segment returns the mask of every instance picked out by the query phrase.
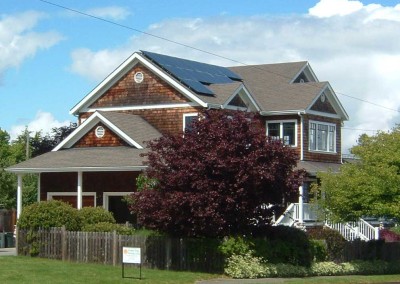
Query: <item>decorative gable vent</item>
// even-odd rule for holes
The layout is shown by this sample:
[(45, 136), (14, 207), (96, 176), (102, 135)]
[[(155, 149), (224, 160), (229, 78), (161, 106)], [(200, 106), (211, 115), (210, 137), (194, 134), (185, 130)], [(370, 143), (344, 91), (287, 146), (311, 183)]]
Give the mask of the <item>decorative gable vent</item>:
[(134, 79), (136, 83), (140, 83), (143, 82), (144, 78), (144, 74), (141, 72), (136, 72), (134, 75)]
[(104, 127), (100, 126), (98, 126), (95, 130), (95, 134), (97, 138), (101, 138), (104, 137), (105, 133), (105, 131)]

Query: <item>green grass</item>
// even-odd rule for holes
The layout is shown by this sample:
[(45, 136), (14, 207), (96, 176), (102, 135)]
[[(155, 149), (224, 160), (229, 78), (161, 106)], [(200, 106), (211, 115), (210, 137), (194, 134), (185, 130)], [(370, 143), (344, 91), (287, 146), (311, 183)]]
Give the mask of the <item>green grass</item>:
[[(148, 269), (142, 269), (142, 280), (129, 278), (122, 278), (122, 270), (121, 266), (114, 267), (107, 265), (74, 263), (55, 260), (17, 256), (2, 256), (0, 259), (0, 283), (10, 284), (15, 283), (39, 283), (43, 284), (50, 283), (52, 284), (57, 283), (83, 283), (87, 284), (94, 283), (138, 283), (142, 284), (157, 283), (193, 283), (200, 280), (221, 277), (217, 275), (203, 273), (167, 271)], [(130, 265), (130, 267), (125, 266), (125, 276), (139, 278), (139, 267)]]
[[(122, 270), (121, 266), (114, 267), (106, 265), (63, 262), (58, 260), (52, 260), (37, 258), (26, 257), (2, 256), (0, 259), (0, 283), (10, 284), (17, 283), (27, 283), (31, 284), (39, 283), (43, 284), (50, 283), (83, 283), (87, 284), (96, 283), (136, 283), (140, 284), (167, 283), (194, 283), (199, 280), (203, 280), (224, 277), (219, 275), (191, 272), (184, 272), (168, 271), (148, 269), (142, 269), (142, 280), (129, 278), (122, 278)], [(378, 275), (374, 276), (340, 276), (280, 279), (273, 279), (274, 283), (379, 283), (400, 283), (400, 275)], [(125, 267), (125, 276), (139, 278), (139, 267)]]

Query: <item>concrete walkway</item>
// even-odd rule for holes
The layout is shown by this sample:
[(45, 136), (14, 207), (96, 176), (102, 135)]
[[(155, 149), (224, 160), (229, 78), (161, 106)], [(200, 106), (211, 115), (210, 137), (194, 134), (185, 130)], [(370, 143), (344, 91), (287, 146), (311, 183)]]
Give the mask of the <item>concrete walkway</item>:
[(18, 255), (16, 253), (16, 248), (0, 248), (0, 256), (14, 256)]

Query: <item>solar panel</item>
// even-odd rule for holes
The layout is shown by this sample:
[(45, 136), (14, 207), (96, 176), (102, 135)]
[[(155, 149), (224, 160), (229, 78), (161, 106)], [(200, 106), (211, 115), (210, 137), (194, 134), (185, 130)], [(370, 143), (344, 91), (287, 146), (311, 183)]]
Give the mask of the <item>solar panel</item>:
[(235, 81), (241, 81), (242, 79), (239, 75), (224, 67), (203, 63), (169, 56), (145, 51), (141, 51), (145, 56), (157, 64), (162, 68), (167, 71), (187, 86), (195, 91), (200, 93), (212, 95), (215, 94), (205, 85), (216, 84), (231, 83)]

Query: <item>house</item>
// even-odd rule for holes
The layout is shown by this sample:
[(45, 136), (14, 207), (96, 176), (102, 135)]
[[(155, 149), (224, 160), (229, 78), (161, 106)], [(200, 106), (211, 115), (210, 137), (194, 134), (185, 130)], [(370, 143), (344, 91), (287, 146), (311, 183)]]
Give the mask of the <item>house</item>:
[(133, 221), (123, 200), (124, 196), (136, 190), (135, 180), (144, 167), (141, 155), (147, 150), (144, 143), (165, 134), (181, 134), (197, 116), (199, 111), (206, 108), (243, 110), (257, 112), (262, 116), (266, 134), (282, 141), (297, 152), (300, 156), (298, 167), (308, 170), (308, 179), (301, 188), (300, 212), (303, 217), (308, 188), (317, 171), (336, 170), (341, 163), (341, 128), (343, 121), (348, 120), (348, 115), (328, 82), (320, 82), (307, 62), (299, 62), (231, 67), (227, 68), (144, 51), (133, 54), (69, 111), (78, 119), (78, 128), (52, 151), (6, 169), (18, 175), (17, 216), (21, 213), (22, 175), (26, 173), (39, 173), (39, 200), (59, 199), (69, 202), (78, 208), (85, 206), (102, 206), (113, 212), (118, 222)]

